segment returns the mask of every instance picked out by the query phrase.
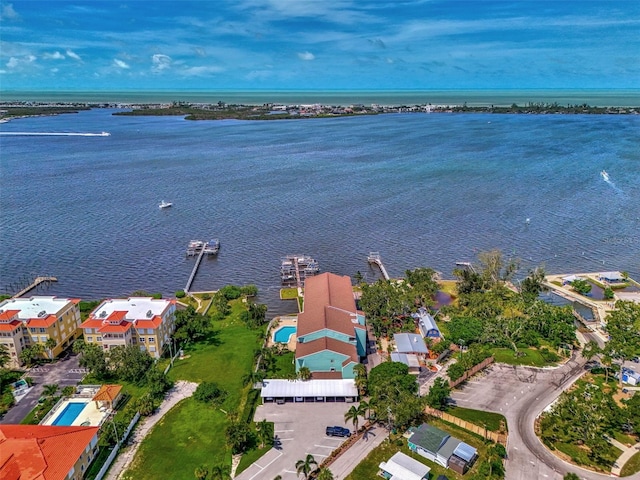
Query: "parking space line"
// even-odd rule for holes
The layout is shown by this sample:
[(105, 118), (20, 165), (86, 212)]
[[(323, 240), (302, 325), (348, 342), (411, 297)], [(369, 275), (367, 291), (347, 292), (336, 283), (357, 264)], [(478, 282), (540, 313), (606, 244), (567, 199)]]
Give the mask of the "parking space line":
[(274, 430), (274, 433), (287, 432), (292, 432), (295, 430), (291, 429), (287, 429), (289, 430)]
[(331, 446), (326, 446), (322, 445), (314, 444), (315, 447), (323, 448), (327, 448), (334, 449), (337, 447)]
[(307, 454), (310, 454), (314, 456), (315, 457), (328, 457), (328, 455), (316, 453), (311, 453), (307, 452)]
[(254, 462), (254, 465), (258, 466), (260, 469), (260, 471), (255, 474), (251, 477), (250, 476), (250, 480), (252, 480), (257, 476), (262, 473), (262, 471), (282, 456), (284, 454), (281, 452), (277, 452), (278, 454), (278, 456), (268, 463), (263, 467), (262, 467), (256, 462)]

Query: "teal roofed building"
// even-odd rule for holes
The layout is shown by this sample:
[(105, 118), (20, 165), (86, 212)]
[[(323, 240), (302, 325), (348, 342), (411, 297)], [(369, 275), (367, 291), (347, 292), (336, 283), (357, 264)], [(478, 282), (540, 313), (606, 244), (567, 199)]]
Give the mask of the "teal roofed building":
[(306, 279), (304, 294), (304, 311), (298, 316), (295, 364), (297, 372), (303, 367), (309, 368), (315, 379), (355, 378), (354, 368), (366, 354), (367, 336), (364, 313), (357, 311), (350, 277), (326, 273)]

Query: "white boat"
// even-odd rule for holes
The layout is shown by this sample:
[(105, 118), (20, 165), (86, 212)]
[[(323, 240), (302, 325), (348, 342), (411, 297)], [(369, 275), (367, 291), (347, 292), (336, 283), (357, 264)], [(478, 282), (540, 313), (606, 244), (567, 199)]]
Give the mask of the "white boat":
[(172, 207), (173, 204), (170, 202), (165, 202), (163, 199), (159, 205), (159, 208), (162, 209), (163, 209), (167, 208)]
[(600, 174), (603, 178), (605, 181), (609, 181), (609, 174), (603, 169), (600, 173)]

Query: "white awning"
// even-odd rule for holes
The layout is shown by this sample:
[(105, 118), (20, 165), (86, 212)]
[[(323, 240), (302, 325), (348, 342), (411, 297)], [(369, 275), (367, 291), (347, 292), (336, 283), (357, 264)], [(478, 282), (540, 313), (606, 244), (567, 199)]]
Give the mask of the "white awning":
[(303, 381), (299, 380), (293, 381), (277, 379), (268, 379), (263, 381), (263, 386), (261, 390), (261, 398), (307, 397), (358, 397), (358, 392), (353, 379), (323, 379)]

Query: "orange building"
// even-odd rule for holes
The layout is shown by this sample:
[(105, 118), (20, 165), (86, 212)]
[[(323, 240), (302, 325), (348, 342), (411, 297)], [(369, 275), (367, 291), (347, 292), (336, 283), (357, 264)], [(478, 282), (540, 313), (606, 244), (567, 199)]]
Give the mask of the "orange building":
[(52, 426), (28, 425), (0, 425), (0, 477), (4, 480), (81, 480), (98, 451), (98, 427)]

